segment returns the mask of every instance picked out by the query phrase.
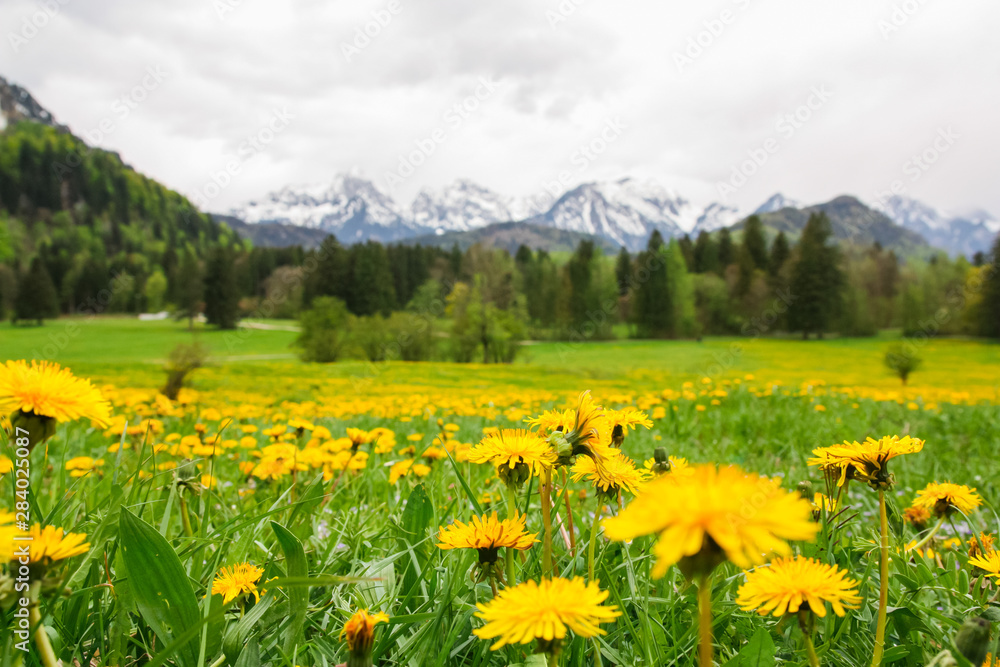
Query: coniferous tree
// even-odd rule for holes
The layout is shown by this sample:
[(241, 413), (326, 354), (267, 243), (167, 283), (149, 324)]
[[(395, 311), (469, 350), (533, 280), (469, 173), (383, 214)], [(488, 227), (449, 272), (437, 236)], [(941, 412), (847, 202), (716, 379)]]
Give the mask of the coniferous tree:
[(335, 236), (331, 234), (325, 238), (317, 252), (315, 269), (307, 276), (303, 289), (303, 300), (308, 306), (314, 298), (321, 296), (332, 296), (346, 301), (349, 278), (348, 253), (338, 241)]
[(736, 257), (736, 251), (732, 239), (730, 230), (725, 227), (719, 231), (718, 252), (719, 270), (724, 272), (727, 267), (735, 261)]
[(646, 251), (639, 254), (636, 264), (638, 272), (648, 276), (645, 280), (636, 281), (634, 317), (638, 336), (652, 338), (666, 338), (675, 334), (674, 307), (671, 297), (670, 277), (668, 273), (668, 264), (662, 238), (658, 231), (654, 231), (648, 243)]
[(347, 303), (351, 312), (357, 315), (369, 315), (379, 312), (387, 316), (396, 306), (396, 297), (392, 273), (389, 264), (388, 256), (384, 246), (374, 241), (352, 246), (350, 252), (350, 281), (347, 293)]
[(790, 248), (786, 236), (782, 230), (777, 236), (772, 244), (771, 252), (768, 264), (769, 271), (772, 276), (777, 276), (790, 256)]
[(792, 275), (790, 288), (793, 299), (788, 312), (789, 328), (794, 331), (801, 331), (805, 340), (813, 332), (817, 333), (820, 337), (837, 315), (841, 291), (844, 281), (839, 265), (840, 256), (837, 247), (827, 244), (832, 232), (830, 223), (825, 213), (815, 213), (810, 215), (802, 234)]
[(187, 318), (189, 323), (189, 329), (193, 328), (193, 320), (200, 310), (203, 296), (203, 287), (199, 262), (192, 251), (189, 249), (184, 252), (178, 271), (177, 306), (177, 315), (182, 318)]
[(991, 252), (991, 263), (984, 268), (986, 274), (983, 289), (982, 299), (979, 305), (980, 331), (982, 335), (993, 338), (1000, 338), (1000, 235), (998, 235)]
[(239, 294), (237, 286), (234, 262), (231, 252), (228, 248), (218, 247), (213, 250), (207, 263), (204, 282), (205, 312), (206, 318), (209, 324), (213, 324), (222, 329), (235, 329), (238, 320), (239, 306)]
[(19, 281), (14, 313), (14, 321), (21, 320), (35, 320), (40, 327), (44, 319), (57, 317), (59, 313), (57, 293), (51, 277), (40, 257), (36, 257), (32, 260), (29, 270)]
[(622, 247), (618, 255), (616, 262), (615, 273), (619, 296), (623, 296), (627, 294), (632, 280), (632, 266), (630, 256), (626, 248)]
[(746, 249), (753, 263), (754, 267), (763, 270), (767, 271), (769, 261), (765, 236), (760, 218), (756, 215), (751, 215), (746, 220), (744, 224), (742, 243), (742, 247)]
[(719, 264), (718, 245), (707, 232), (701, 231), (696, 240), (693, 250), (694, 273), (719, 272)]
[(685, 260), (686, 268), (689, 273), (695, 272), (694, 245), (689, 235), (687, 233), (678, 241)]

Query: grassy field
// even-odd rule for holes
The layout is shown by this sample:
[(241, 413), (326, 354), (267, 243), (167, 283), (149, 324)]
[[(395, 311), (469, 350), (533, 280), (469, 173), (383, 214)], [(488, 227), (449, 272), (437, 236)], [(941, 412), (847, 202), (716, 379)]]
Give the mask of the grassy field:
[[(893, 486), (887, 497), (889, 541), (887, 664), (922, 667), (944, 648), (969, 616), (1000, 618), (998, 586), (968, 562), (972, 533), (997, 533), (1000, 498), (1000, 346), (974, 341), (941, 339), (919, 346), (925, 363), (905, 389), (880, 364), (890, 338), (821, 341), (728, 339), (668, 342), (545, 343), (529, 345), (519, 363), (508, 366), (413, 363), (308, 365), (286, 356), (295, 332), (256, 329), (243, 338), (200, 328), (194, 335), (212, 348), (214, 364), (197, 371), (177, 402), (156, 395), (163, 382), (162, 360), (173, 345), (193, 337), (181, 323), (104, 319), (83, 323), (51, 357), (96, 382), (113, 405), (108, 426), (66, 421), (30, 456), (31, 513), (43, 523), (86, 535), (86, 549), (46, 565), (34, 594), (53, 654), (67, 664), (124, 664), (332, 666), (347, 661), (349, 651), (340, 629), (359, 608), (387, 614), (388, 623), (375, 625), (371, 661), (380, 665), (493, 667), (546, 664), (534, 642), (495, 650), (475, 633), (485, 624), (476, 615), (506, 583), (483, 575), (474, 549), (441, 550), (439, 528), (494, 511), (507, 516), (507, 494), (494, 465), (470, 462), (471, 451), (493, 428), (525, 428), (525, 420), (550, 409), (576, 409), (579, 392), (589, 389), (607, 409), (637, 407), (650, 421), (627, 433), (620, 450), (640, 478), (658, 446), (691, 464), (731, 464), (781, 480), (782, 488), (839, 496), (837, 507), (817, 513), (817, 539), (792, 542), (794, 552), (844, 569), (857, 583), (859, 608), (810, 620), (819, 663), (844, 667), (871, 664), (880, 597), (878, 495), (859, 480), (840, 492), (808, 461), (814, 448), (869, 436), (910, 435), (925, 440), (923, 451), (892, 459)], [(606, 540), (596, 518), (626, 512), (636, 496), (628, 489), (599, 498), (581, 455), (554, 474), (551, 555), (556, 576), (589, 578), (587, 547), (594, 539), (594, 577), (621, 615), (591, 639), (569, 632), (553, 665), (694, 665), (699, 639), (699, 590), (674, 567), (653, 578), (655, 534), (624, 542)], [(729, 561), (717, 567), (709, 590), (717, 665), (809, 665), (806, 636), (793, 615), (785, 620), (741, 609), (736, 600), (747, 575)], [(982, 504), (942, 520), (939, 532), (903, 517), (925, 485), (945, 481), (974, 486)], [(0, 360), (26, 358), (68, 326), (64, 319), (40, 329), (0, 327)], [(241, 563), (261, 568), (253, 590), (227, 603), (211, 592), (222, 568)], [(540, 541), (546, 529), (538, 477), (516, 491), (515, 503)], [(542, 542), (522, 552), (513, 565), (518, 583), (546, 577)], [(0, 478), (0, 510), (18, 503), (13, 473)], [(373, 441), (353, 449), (349, 428), (371, 434)], [(55, 664), (34, 651), (24, 665)], [(0, 455), (15, 459), (14, 441), (3, 442)], [(2, 656), (15, 656), (9, 631)], [(13, 606), (1, 621), (14, 628)]]

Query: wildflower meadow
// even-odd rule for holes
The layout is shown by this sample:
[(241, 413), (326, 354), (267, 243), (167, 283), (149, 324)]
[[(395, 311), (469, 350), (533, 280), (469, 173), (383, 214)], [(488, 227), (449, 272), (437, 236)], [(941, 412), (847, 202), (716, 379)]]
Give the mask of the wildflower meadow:
[(171, 400), (143, 383), (143, 372), (115, 376), (95, 365), (92, 378), (54, 363), (12, 359), (0, 366), (0, 407), (5, 416), (0, 486), (0, 593), (5, 620), (3, 665), (353, 665), (994, 665), (1000, 555), (993, 547), (998, 524), (997, 399), (986, 385), (908, 386), (810, 381), (794, 384), (744, 373), (717, 378), (652, 373), (590, 378), (541, 373), (530, 367), (464, 366), (465, 376), (405, 386), (398, 375), (446, 373), (445, 365), (401, 364), (360, 385), (276, 366), (259, 368), (259, 382), (248, 381), (250, 367), (213, 368)]

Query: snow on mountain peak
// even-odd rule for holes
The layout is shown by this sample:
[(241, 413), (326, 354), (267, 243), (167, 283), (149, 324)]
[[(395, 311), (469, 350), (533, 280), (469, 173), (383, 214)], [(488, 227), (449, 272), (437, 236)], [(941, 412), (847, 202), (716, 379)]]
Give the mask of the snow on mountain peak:
[(775, 212), (787, 208), (801, 208), (804, 206), (801, 202), (786, 197), (781, 193), (776, 193), (757, 208), (753, 213), (759, 214)]

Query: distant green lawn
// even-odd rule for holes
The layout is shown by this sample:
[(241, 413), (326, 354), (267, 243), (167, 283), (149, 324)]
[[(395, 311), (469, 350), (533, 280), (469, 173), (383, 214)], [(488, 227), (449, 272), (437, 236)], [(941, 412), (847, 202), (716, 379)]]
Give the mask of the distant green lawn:
[[(221, 331), (213, 327), (195, 323), (194, 330), (188, 330), (187, 321), (141, 321), (134, 317), (66, 318), (46, 322), (43, 326), (13, 326), (8, 323), (0, 324), (0, 359), (44, 358), (71, 366), (83, 364), (100, 364), (161, 363), (176, 344), (198, 341), (208, 346), (213, 357), (218, 360), (243, 361), (285, 359), (294, 359), (294, 351), (290, 346), (296, 336), (296, 332), (280, 330), (258, 330)], [(288, 327), (294, 323), (286, 321), (273, 321), (266, 324)]]
[[(676, 386), (708, 376), (715, 380), (753, 375), (757, 382), (795, 384), (821, 382), (896, 390), (901, 384), (882, 364), (885, 347), (899, 334), (886, 332), (877, 337), (858, 339), (837, 338), (803, 341), (796, 338), (706, 338), (702, 341), (665, 341), (547, 342), (526, 344), (517, 362), (511, 366), (488, 366), (437, 362), (420, 364), (398, 362), (376, 364), (380, 383), (449, 386), (476, 378), (484, 387), (499, 381), (507, 385), (545, 387), (595, 383), (635, 389), (648, 386)], [(61, 318), (36, 328), (0, 324), (0, 360), (42, 358), (54, 360), (82, 373), (110, 379), (127, 369), (141, 385), (156, 385), (162, 380), (162, 363), (175, 344), (197, 340), (209, 347), (213, 369), (198, 374), (216, 377), (220, 383), (235, 382), (248, 387), (268, 375), (305, 379), (368, 376), (373, 365), (357, 360), (327, 365), (301, 364), (291, 346), (297, 334), (293, 331), (253, 329), (222, 331), (197, 323), (191, 332), (184, 321), (143, 322), (133, 317)], [(924, 364), (911, 378), (912, 385), (960, 391), (991, 389), (1000, 398), (1000, 344), (970, 339), (932, 339), (918, 346)], [(294, 327), (294, 321), (276, 320), (260, 324), (281, 328)]]

